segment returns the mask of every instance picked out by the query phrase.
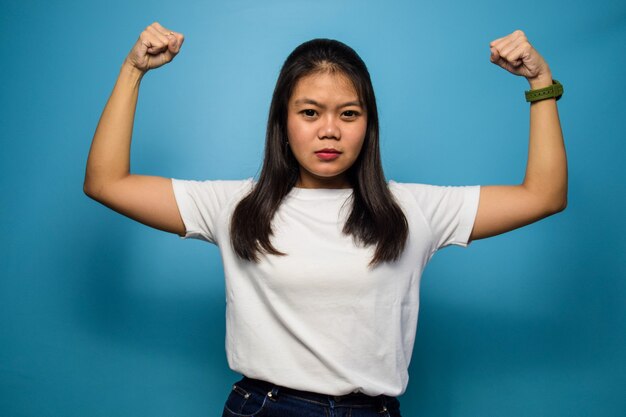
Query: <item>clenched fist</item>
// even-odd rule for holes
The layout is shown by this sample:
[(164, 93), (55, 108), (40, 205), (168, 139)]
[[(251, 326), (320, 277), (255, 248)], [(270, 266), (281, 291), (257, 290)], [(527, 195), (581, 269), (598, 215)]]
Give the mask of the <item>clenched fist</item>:
[(531, 45), (525, 35), (521, 30), (517, 30), (512, 33), (504, 37), (495, 40), (490, 43), (491, 55), (491, 62), (505, 69), (513, 74), (526, 77), (531, 86), (542, 84), (550, 85), (552, 82), (551, 73), (547, 63), (544, 59)]
[(139, 38), (126, 58), (126, 62), (144, 73), (151, 69), (157, 68), (167, 63), (171, 62), (178, 53), (184, 41), (184, 36), (163, 27), (157, 21), (150, 25), (140, 34)]

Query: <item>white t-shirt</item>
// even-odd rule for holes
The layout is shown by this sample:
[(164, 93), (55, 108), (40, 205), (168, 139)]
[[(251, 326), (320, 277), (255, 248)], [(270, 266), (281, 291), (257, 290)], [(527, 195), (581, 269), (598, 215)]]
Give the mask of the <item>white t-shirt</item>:
[(404, 251), (397, 261), (368, 268), (375, 247), (355, 247), (352, 237), (343, 235), (342, 230), (351, 206), (345, 203), (352, 193), (352, 189), (311, 189), (293, 188), (283, 201), (273, 220), (273, 246), (288, 256), (261, 255), (259, 264), (240, 260), (231, 247), (229, 229), (231, 216), (239, 200), (251, 190), (255, 183), (251, 178), (243, 181), (191, 181), (172, 179), (175, 197), (186, 228), (185, 238), (201, 239), (219, 246), (224, 266), (226, 297), (226, 352), (230, 369), (247, 376), (296, 389), (334, 395), (341, 395), (359, 391), (372, 396), (380, 395), (399, 396), (407, 389), (409, 365), (416, 333), (419, 302), (419, 284), (423, 268), (437, 250), (448, 245), (467, 246), (478, 206), (480, 186), (451, 187), (389, 182), (389, 188), (407, 217), (409, 228), (409, 237)]

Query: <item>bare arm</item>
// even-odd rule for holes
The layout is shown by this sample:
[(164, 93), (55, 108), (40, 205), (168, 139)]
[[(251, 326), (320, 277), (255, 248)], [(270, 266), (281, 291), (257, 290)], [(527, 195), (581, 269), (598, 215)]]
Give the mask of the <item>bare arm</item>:
[[(567, 202), (567, 164), (565, 148), (555, 99), (548, 99), (530, 104), (530, 132), (528, 158), (523, 184), (507, 186), (482, 186), (477, 216), (470, 240), (482, 239), (509, 231), (534, 222), (565, 209)], [(517, 31), (510, 35), (492, 42), (492, 61), (515, 74), (526, 76), (532, 90), (552, 85), (552, 74), (547, 64), (528, 42), (523, 32)]]
[(185, 228), (177, 207), (172, 188), (171, 179), (161, 177), (130, 174), (130, 152), (133, 124), (141, 80), (148, 70), (158, 67), (171, 61), (178, 52), (184, 39), (182, 35), (171, 32), (155, 22), (143, 32), (122, 66), (115, 86), (102, 114), (94, 135), (87, 163), (84, 185), (84, 192), (92, 198), (116, 211), (151, 227), (181, 235), (185, 234)]

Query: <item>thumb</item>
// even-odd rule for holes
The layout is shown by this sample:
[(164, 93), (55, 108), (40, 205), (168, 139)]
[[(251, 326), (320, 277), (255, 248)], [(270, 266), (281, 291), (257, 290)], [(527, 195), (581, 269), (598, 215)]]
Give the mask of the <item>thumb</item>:
[(177, 37), (173, 35), (168, 35), (168, 51), (174, 55), (178, 53), (180, 45), (179, 44)]
[(491, 54), (490, 59), (492, 63), (496, 63), (499, 60), (500, 56), (497, 50), (493, 47), (491, 47), (490, 50)]

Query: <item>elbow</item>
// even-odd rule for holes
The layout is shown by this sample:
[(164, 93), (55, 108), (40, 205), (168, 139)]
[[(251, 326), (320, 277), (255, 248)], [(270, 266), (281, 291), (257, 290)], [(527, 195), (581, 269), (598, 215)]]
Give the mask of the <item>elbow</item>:
[(87, 181), (84, 181), (83, 186), (83, 190), (84, 194), (90, 197), (91, 197), (90, 192), (91, 194), (91, 189), (88, 184)]
[(566, 198), (564, 199), (553, 207), (553, 213), (551, 214), (555, 214), (561, 212), (565, 210), (567, 206), (567, 200)]
[(99, 187), (90, 182), (86, 180), (83, 185), (83, 191), (85, 195), (94, 200), (99, 201), (99, 197), (102, 187)]
[(90, 174), (89, 166), (85, 172), (85, 175), (83, 183), (83, 191), (85, 195), (93, 199), (94, 197), (94, 193), (95, 189), (94, 184), (94, 176)]
[(111, 199), (111, 193), (115, 190), (116, 186), (123, 178), (118, 178), (114, 179), (95, 176), (86, 175), (83, 185), (83, 191), (85, 195), (105, 205), (105, 201)]
[(84, 178), (83, 187), (83, 193), (92, 199), (100, 202), (103, 193), (105, 188), (110, 182), (106, 180), (100, 176), (87, 171)]
[(565, 210), (567, 206), (568, 201), (568, 197), (567, 182), (559, 194), (559, 198), (557, 199), (557, 203), (555, 206), (555, 213), (561, 212)]
[(92, 199), (95, 199), (95, 194), (93, 188), (88, 185), (85, 183), (83, 186), (83, 191), (85, 195)]
[(533, 196), (536, 206), (535, 206), (540, 214), (541, 218), (556, 214), (565, 210), (567, 206), (568, 195), (567, 189), (567, 185), (558, 189), (534, 191), (529, 190)]
[(557, 198), (552, 199), (546, 206), (546, 210), (550, 216), (551, 215), (556, 214), (565, 210), (567, 206), (567, 194), (563, 194), (563, 195)]

